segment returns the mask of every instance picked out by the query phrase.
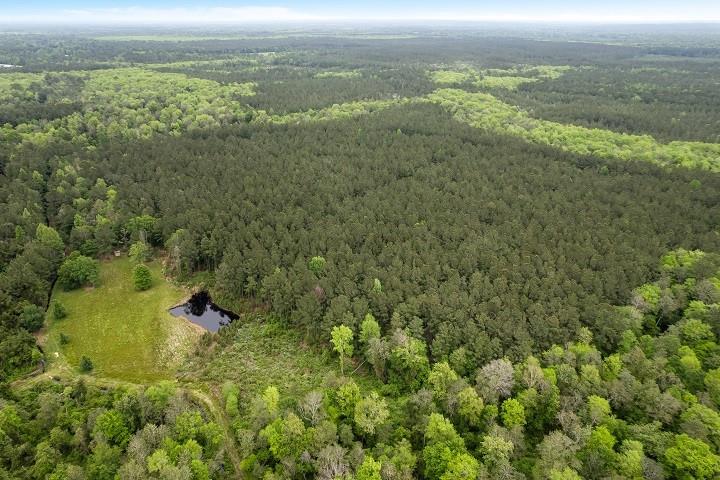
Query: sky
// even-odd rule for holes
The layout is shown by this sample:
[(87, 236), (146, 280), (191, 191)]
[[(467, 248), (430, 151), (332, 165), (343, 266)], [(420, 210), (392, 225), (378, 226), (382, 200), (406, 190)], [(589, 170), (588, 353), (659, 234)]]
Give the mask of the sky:
[(588, 23), (653, 23), (720, 22), (720, 0), (464, 0), (243, 0), (208, 1), (196, 0), (173, 1), (162, 0), (0, 0), (0, 23), (39, 23), (146, 24), (206, 24), (351, 22), (368, 21), (402, 22), (467, 21)]

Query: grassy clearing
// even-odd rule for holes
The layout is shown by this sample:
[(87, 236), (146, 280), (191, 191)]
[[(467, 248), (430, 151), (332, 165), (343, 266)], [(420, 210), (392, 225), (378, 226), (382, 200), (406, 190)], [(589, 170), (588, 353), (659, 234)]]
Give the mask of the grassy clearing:
[[(173, 317), (166, 311), (169, 307), (180, 302), (187, 292), (164, 280), (159, 262), (149, 264), (154, 280), (152, 288), (143, 292), (134, 291), (132, 279), (132, 262), (125, 258), (100, 263), (100, 286), (96, 288), (66, 292), (56, 287), (52, 296), (52, 302), (59, 301), (67, 310), (67, 317), (60, 320), (52, 320), (52, 307), (48, 314), (48, 332), (46, 347), (50, 360), (61, 367), (64, 363), (77, 368), (82, 355), (88, 356), (94, 364), (96, 375), (134, 382), (150, 382), (173, 377), (176, 366), (184, 354), (192, 345), (199, 334), (197, 328), (185, 321)], [(61, 332), (69, 337), (69, 343), (61, 346), (60, 339)]]
[[(234, 323), (221, 334), (218, 343), (209, 348), (201, 347), (180, 371), (180, 379), (220, 384), (230, 380), (239, 386), (241, 403), (246, 405), (268, 386), (273, 385), (279, 389), (284, 403), (301, 398), (304, 394), (325, 384), (327, 380), (340, 376), (338, 359), (333, 355), (329, 348), (320, 353), (304, 344), (298, 332), (262, 315), (247, 315)], [(381, 384), (361, 370), (350, 376), (365, 390), (378, 389)], [(352, 371), (348, 366), (346, 374)]]

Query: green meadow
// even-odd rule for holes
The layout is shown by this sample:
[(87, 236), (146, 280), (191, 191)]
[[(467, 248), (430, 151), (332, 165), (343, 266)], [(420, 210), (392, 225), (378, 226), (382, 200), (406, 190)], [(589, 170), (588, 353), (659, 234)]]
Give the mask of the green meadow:
[[(94, 364), (94, 373), (101, 376), (134, 382), (149, 382), (172, 378), (177, 364), (199, 334), (198, 328), (183, 320), (170, 316), (168, 308), (180, 302), (187, 293), (164, 279), (160, 263), (156, 261), (149, 264), (153, 277), (153, 285), (149, 290), (141, 292), (135, 291), (132, 280), (132, 262), (127, 258), (101, 262), (99, 287), (65, 291), (56, 286), (53, 292), (51, 302), (60, 302), (67, 311), (67, 316), (59, 320), (52, 319), (52, 307), (48, 313), (48, 332), (46, 346), (52, 367), (77, 369), (82, 356), (88, 356)], [(61, 334), (67, 335), (69, 342), (63, 345), (60, 340)]]

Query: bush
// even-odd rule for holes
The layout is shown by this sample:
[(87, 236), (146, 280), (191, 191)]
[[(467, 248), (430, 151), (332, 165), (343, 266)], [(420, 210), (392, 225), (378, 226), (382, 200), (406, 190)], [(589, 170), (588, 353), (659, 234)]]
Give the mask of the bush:
[(99, 278), (99, 267), (97, 261), (91, 258), (82, 255), (78, 252), (73, 252), (63, 263), (58, 272), (58, 282), (61, 287), (66, 290), (70, 290), (87, 285), (97, 285)]
[(94, 367), (93, 363), (89, 357), (83, 355), (80, 360), (79, 368), (81, 372), (86, 373), (87, 373), (91, 372), (94, 368)]
[(70, 337), (67, 335), (63, 333), (60, 333), (59, 340), (60, 344), (63, 345), (67, 345), (70, 341)]
[(152, 283), (152, 277), (150, 269), (146, 265), (142, 264), (139, 264), (134, 267), (133, 272), (133, 279), (134, 285), (136, 290), (141, 291), (147, 290), (151, 287)]
[(53, 317), (55, 320), (59, 320), (65, 318), (67, 315), (67, 311), (64, 306), (60, 303), (58, 302), (54, 302), (53, 305)]

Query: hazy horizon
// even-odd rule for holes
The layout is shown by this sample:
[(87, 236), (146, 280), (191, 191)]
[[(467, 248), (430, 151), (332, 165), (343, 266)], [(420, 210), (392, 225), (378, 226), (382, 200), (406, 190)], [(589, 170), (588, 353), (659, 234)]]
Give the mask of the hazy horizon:
[(541, 23), (582, 24), (679, 24), (697, 23), (710, 24), (720, 22), (720, 3), (709, 0), (689, 0), (680, 4), (676, 1), (664, 0), (652, 2), (644, 0), (610, 0), (597, 5), (568, 0), (552, 0), (541, 3), (528, 0), (489, 0), (482, 2), (463, 0), (451, 0), (441, 3), (425, 0), (411, 2), (403, 0), (390, 3), (377, 0), (362, 2), (332, 2), (328, 0), (308, 0), (279, 2), (275, 0), (228, 1), (209, 4), (197, 1), (174, 2), (163, 0), (150, 0), (139, 5), (137, 0), (97, 1), (76, 0), (60, 2), (42, 0), (12, 1), (5, 5), (0, 16), (0, 24), (66, 25), (73, 24), (114, 25), (221, 25), (266, 24), (391, 23), (401, 24), (454, 22), (463, 23)]

